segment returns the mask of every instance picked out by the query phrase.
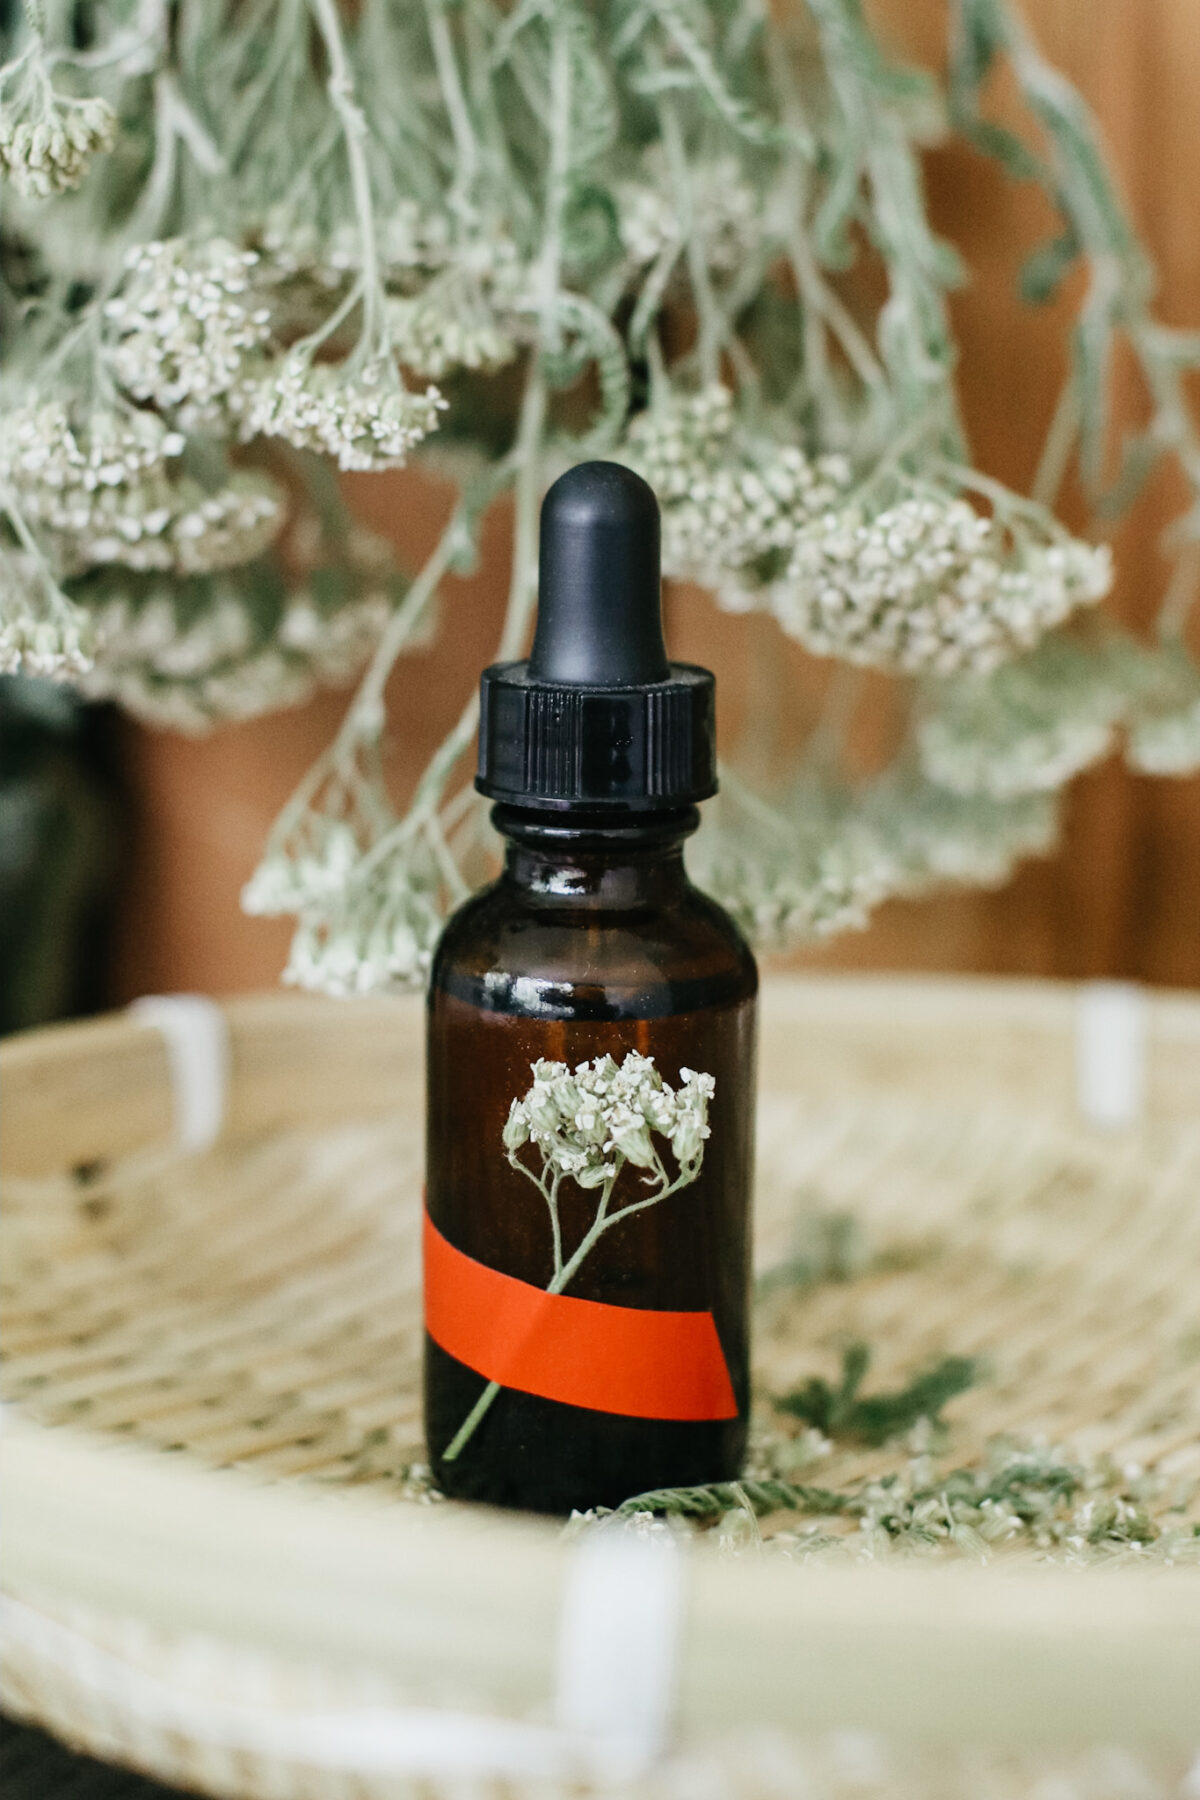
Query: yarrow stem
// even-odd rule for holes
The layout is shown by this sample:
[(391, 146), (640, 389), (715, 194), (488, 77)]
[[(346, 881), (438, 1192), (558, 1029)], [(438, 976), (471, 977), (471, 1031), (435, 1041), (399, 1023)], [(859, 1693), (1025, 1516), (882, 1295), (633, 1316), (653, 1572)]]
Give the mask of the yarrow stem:
[(344, 143), (351, 180), (358, 233), (363, 292), (363, 341), (373, 348), (383, 340), (384, 327), (375, 211), (364, 145), (369, 129), (356, 95), (355, 84), (335, 0), (309, 0), (329, 59), (328, 94), (342, 124)]

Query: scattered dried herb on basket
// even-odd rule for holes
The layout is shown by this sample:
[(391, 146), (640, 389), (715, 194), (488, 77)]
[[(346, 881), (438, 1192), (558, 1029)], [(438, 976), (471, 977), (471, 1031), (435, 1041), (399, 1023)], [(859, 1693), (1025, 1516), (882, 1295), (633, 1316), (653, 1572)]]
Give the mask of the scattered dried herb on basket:
[[(747, 1541), (729, 1526), (774, 1515), (805, 1515), (815, 1523), (802, 1528), (783, 1517), (769, 1535), (760, 1536), (755, 1525), (750, 1542), (793, 1559), (832, 1553), (870, 1560), (895, 1552), (951, 1553), (985, 1560), (999, 1549), (1032, 1551), (1049, 1560), (1083, 1566), (1101, 1560), (1151, 1558), (1164, 1564), (1195, 1563), (1200, 1552), (1200, 1528), (1183, 1516), (1196, 1498), (1194, 1483), (1175, 1493), (1163, 1475), (1099, 1458), (1075, 1463), (1053, 1448), (998, 1439), (989, 1445), (982, 1465), (940, 1471), (928, 1454), (912, 1456), (895, 1472), (838, 1491), (759, 1475), (736, 1482), (650, 1492), (628, 1498), (612, 1515), (599, 1511), (572, 1519), (572, 1531), (613, 1516), (629, 1528), (715, 1530), (723, 1544), (738, 1550)], [(1157, 1501), (1162, 1517), (1151, 1517), (1150, 1502)]]
[(811, 1378), (803, 1387), (776, 1399), (776, 1408), (807, 1423), (832, 1438), (854, 1439), (876, 1447), (910, 1430), (922, 1417), (936, 1423), (944, 1404), (976, 1383), (981, 1372), (977, 1360), (951, 1354), (913, 1378), (905, 1388), (862, 1396), (859, 1391), (871, 1364), (870, 1348), (861, 1342), (850, 1345), (844, 1352), (841, 1382), (836, 1387), (821, 1378)]
[(763, 1480), (745, 1479), (737, 1482), (725, 1482), (696, 1487), (654, 1490), (627, 1499), (616, 1511), (616, 1516), (626, 1518), (642, 1514), (680, 1517), (700, 1525), (715, 1523), (727, 1513), (737, 1509), (752, 1511), (756, 1517), (766, 1517), (779, 1511), (791, 1511), (813, 1515), (831, 1515), (846, 1512), (848, 1497), (831, 1490), (773, 1479)]

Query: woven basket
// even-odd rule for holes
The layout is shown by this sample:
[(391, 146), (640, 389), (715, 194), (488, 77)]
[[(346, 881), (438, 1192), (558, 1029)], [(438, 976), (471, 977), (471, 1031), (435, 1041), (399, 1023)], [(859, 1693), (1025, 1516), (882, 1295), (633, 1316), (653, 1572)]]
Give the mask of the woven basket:
[[(982, 1568), (949, 1558), (790, 1558), (718, 1532), (680, 1547), (670, 1531), (586, 1530), (433, 1502), (411, 1467), (420, 1460), (421, 1009), (416, 1002), (329, 1003), (276, 995), (228, 1003), (228, 1087), (218, 1141), (185, 1153), (214, 1121), (220, 1035), (180, 1089), (180, 1043), (151, 1017), (119, 1017), (35, 1033), (5, 1045), (4, 1707), (99, 1755), (229, 1800), (265, 1797), (605, 1793), (707, 1796), (892, 1791), (898, 1776), (863, 1764), (859, 1732), (883, 1732), (924, 1794), (953, 1768), (952, 1788), (1001, 1793), (1020, 1756), (1118, 1740), (1179, 1776), (1200, 1733), (1200, 1576), (1182, 1567), (1076, 1572), (998, 1553)], [(814, 1375), (835, 1377), (847, 1341), (872, 1344), (872, 1382), (893, 1386), (946, 1352), (984, 1359), (988, 1376), (948, 1406), (949, 1451), (969, 1465), (998, 1433), (1040, 1434), (1084, 1457), (1111, 1455), (1157, 1473), (1155, 1508), (1186, 1528), (1200, 1472), (1200, 1000), (1016, 983), (774, 979), (764, 989), (757, 1243), (761, 1271), (788, 1265), (817, 1228), (849, 1222), (865, 1250), (772, 1293), (759, 1333), (760, 1391), (779, 1393)], [(846, 1486), (895, 1469), (908, 1451), (837, 1446), (819, 1467), (823, 1487)], [(1092, 1787), (1125, 1792), (1107, 1763)]]

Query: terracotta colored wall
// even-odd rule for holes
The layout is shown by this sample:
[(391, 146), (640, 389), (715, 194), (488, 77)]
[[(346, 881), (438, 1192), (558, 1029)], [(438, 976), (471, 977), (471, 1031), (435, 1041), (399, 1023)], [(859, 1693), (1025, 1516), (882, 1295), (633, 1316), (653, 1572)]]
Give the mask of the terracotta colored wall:
[[(841, 940), (806, 960), (850, 966), (1012, 971), (1073, 976), (1106, 974), (1200, 986), (1200, 780), (1148, 780), (1113, 764), (1085, 775), (1069, 797), (1063, 846), (1052, 860), (1027, 865), (1003, 893), (950, 893), (883, 908), (869, 932)], [(120, 995), (175, 986), (227, 991), (274, 981), (286, 951), (287, 924), (243, 919), (236, 900), (273, 814), (331, 733), (345, 699), (326, 695), (308, 707), (195, 742), (130, 728), (128, 765), (141, 816), (129, 873), (116, 983)], [(1134, 218), (1159, 262), (1161, 314), (1172, 323), (1200, 326), (1200, 234), (1195, 225), (1200, 186), (1200, 7), (1191, 0), (1026, 0), (1025, 12), (1047, 52), (1079, 85), (1102, 119)], [(1015, 299), (1014, 276), (1026, 253), (1051, 228), (1047, 208), (1034, 191), (1013, 187), (972, 153), (956, 146), (929, 157), (928, 182), (935, 220), (966, 251), (975, 279), (953, 302), (963, 352), (962, 399), (980, 466), (1012, 483), (1028, 482), (1063, 370), (1062, 311), (1029, 314)], [(502, 512), (488, 522), (480, 575), (446, 583), (441, 642), (406, 659), (391, 688), (395, 756), (401, 780), (415, 772), (446, 728), (494, 646), (507, 572), (507, 521)], [(723, 734), (732, 742), (748, 719), (747, 702), (764, 682), (786, 683), (791, 728), (801, 736), (829, 672), (780, 639), (768, 622), (723, 619), (701, 594), (672, 594), (668, 622), (673, 653), (711, 663), (721, 677)], [(432, 542), (449, 501), (446, 488), (414, 472), (353, 479), (354, 503), (370, 523), (393, 534), (410, 568)], [(1119, 578), (1113, 609), (1132, 628), (1146, 625), (1163, 581), (1156, 537), (1180, 498), (1164, 480), (1148, 492), (1116, 540)], [(920, 54), (935, 55), (942, 23), (938, 0), (886, 0), (873, 14)], [(864, 756), (886, 747), (890, 709), (886, 682), (867, 680), (856, 708), (855, 741)], [(1136, 419), (1142, 400), (1127, 372), (1118, 372), (1122, 406)]]

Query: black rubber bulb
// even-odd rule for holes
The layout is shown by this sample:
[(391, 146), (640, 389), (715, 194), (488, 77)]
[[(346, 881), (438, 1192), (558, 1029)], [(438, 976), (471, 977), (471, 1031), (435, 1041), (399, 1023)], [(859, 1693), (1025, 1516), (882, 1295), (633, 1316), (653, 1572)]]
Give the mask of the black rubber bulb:
[(581, 686), (637, 686), (666, 681), (669, 675), (661, 618), (659, 508), (652, 488), (636, 474), (620, 464), (594, 460), (571, 468), (550, 487), (543, 504), (540, 535), (538, 620), (528, 668), (532, 681)]

